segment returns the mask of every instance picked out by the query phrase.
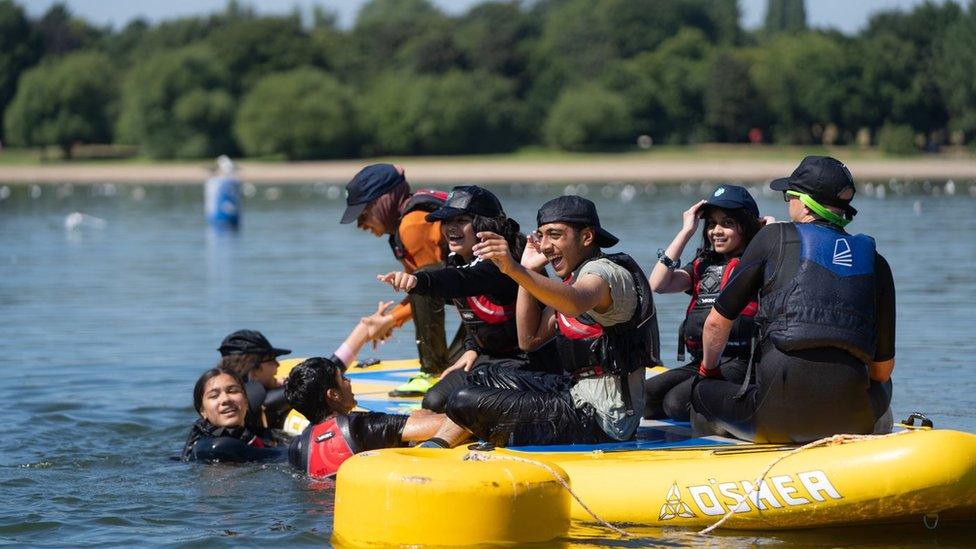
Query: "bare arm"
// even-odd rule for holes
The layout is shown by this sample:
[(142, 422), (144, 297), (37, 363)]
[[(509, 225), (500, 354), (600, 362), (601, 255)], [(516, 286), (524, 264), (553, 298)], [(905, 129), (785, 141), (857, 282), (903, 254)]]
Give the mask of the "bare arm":
[(705, 370), (713, 370), (718, 367), (718, 363), (728, 339), (733, 324), (733, 320), (728, 319), (720, 314), (713, 308), (710, 312), (704, 323), (703, 334), (703, 355), (702, 365)]
[(366, 342), (386, 339), (392, 330), (392, 317), (385, 312), (394, 302), (379, 302), (376, 312), (369, 316), (361, 319), (334, 353), (347, 366), (352, 364)]
[[(686, 271), (667, 268), (662, 262), (656, 262), (648, 281), (652, 290), (657, 293), (674, 293), (688, 290), (691, 286), (691, 278)], [(694, 205), (683, 213), (683, 225), (665, 251), (665, 255), (673, 260), (678, 260), (681, 256), (686, 245), (695, 234), (700, 218), (701, 207), (705, 204), (704, 199)]]
[(889, 380), (893, 371), (895, 364), (895, 359), (893, 358), (888, 360), (879, 362), (872, 362), (868, 364), (869, 375), (872, 380), (884, 383)]

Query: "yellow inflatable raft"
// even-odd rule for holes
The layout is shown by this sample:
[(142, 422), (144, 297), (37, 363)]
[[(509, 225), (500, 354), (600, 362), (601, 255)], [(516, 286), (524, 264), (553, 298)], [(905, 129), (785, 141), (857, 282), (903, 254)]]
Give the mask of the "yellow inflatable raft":
[[(465, 446), (449, 450), (409, 448), (379, 450), (356, 455), (341, 466), (337, 477), (333, 533), (340, 544), (449, 545), (540, 542), (566, 536), (571, 523), (596, 523), (602, 520), (625, 528), (629, 526), (705, 528), (723, 519), (722, 528), (753, 530), (806, 528), (839, 525), (914, 522), (976, 521), (976, 434), (901, 426), (893, 435), (839, 438), (811, 447), (749, 444), (720, 437), (694, 438), (686, 424), (644, 420), (636, 441), (615, 444), (509, 448), (484, 451)], [(390, 399), (385, 393), (417, 371), (416, 361), (392, 361), (348, 371), (362, 409), (405, 413), (419, 405), (419, 399)], [(300, 432), (306, 422), (294, 413), (290, 430)], [(282, 376), (294, 364), (283, 363)]]

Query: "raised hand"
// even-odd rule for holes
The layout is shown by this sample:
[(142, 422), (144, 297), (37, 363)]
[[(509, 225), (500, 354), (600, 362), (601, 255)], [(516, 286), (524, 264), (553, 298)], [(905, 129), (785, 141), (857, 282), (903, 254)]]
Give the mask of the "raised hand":
[(682, 231), (688, 233), (692, 233), (696, 231), (698, 226), (699, 221), (702, 217), (702, 207), (706, 204), (706, 200), (701, 200), (692, 206), (682, 214), (682, 220), (683, 222)]
[(548, 264), (548, 260), (541, 251), (538, 237), (534, 233), (527, 236), (527, 242), (521, 258), (521, 265), (530, 270), (540, 271), (544, 266)]
[(417, 282), (417, 277), (411, 274), (406, 273), (402, 271), (394, 271), (383, 275), (377, 275), (377, 280), (390, 284), (394, 290), (401, 292), (408, 292), (416, 286)]
[(499, 235), (493, 232), (487, 231), (483, 231), (476, 234), (480, 241), (471, 248), (475, 256), (484, 259), (490, 260), (504, 273), (509, 273), (514, 271), (518, 266), (513, 257), (507, 241)]
[(395, 320), (393, 316), (388, 313), (388, 309), (395, 303), (392, 301), (382, 301), (378, 303), (377, 310), (372, 314), (366, 317), (361, 318), (361, 322), (367, 327), (367, 337), (369, 341), (372, 341), (374, 349), (391, 336), (394, 329)]

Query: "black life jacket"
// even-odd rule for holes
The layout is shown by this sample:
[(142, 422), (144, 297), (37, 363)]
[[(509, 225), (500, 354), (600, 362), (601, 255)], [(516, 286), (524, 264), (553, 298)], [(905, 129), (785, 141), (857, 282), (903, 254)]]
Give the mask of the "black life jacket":
[(197, 444), (202, 441), (224, 438), (239, 440), (242, 444), (256, 448), (265, 448), (266, 446), (263, 440), (245, 427), (217, 427), (205, 419), (201, 418), (196, 420), (192, 426), (181, 455), (182, 461), (192, 461), (196, 459)]
[[(448, 198), (448, 193), (429, 189), (420, 189), (414, 192), (403, 208), (394, 230), (388, 241), (393, 253), (397, 260), (404, 261), (414, 264), (413, 259), (405, 248), (399, 234), (399, 228), (400, 220), (410, 212), (417, 210), (432, 212), (443, 206)], [(442, 256), (447, 257), (447, 248), (446, 243), (442, 241)]]
[(334, 476), (343, 462), (360, 451), (349, 431), (348, 417), (344, 415), (337, 415), (317, 424), (311, 425), (293, 442), (289, 449), (289, 460), (292, 465), (304, 471), (313, 478), (326, 478)]
[[(688, 349), (693, 358), (700, 360), (703, 355), (702, 340), (704, 323), (720, 293), (725, 287), (739, 261), (738, 256), (723, 264), (712, 260), (699, 258), (693, 262), (693, 278), (692, 295), (686, 312), (686, 316), (679, 330), (678, 361), (685, 361), (684, 350)], [(753, 301), (747, 305), (733, 324), (723, 356), (749, 358), (752, 340), (755, 333), (755, 317), (759, 303)]]
[[(504, 356), (519, 352), (515, 314), (515, 302), (503, 303), (489, 295), (479, 295), (451, 299), (458, 310), (467, 333), (473, 337), (477, 345), (490, 356)], [(464, 261), (456, 254), (450, 254), (447, 264), (451, 267), (463, 267), (458, 263)], [(499, 272), (499, 276), (505, 276)]]
[[(876, 251), (874, 239), (864, 234), (851, 235), (841, 230), (815, 223), (794, 223), (801, 242), (800, 265), (791, 281), (774, 279), (770, 292), (761, 294), (758, 319), (763, 338), (769, 338), (778, 349), (785, 352), (816, 348), (830, 347), (842, 349), (866, 363), (873, 361), (876, 341), (875, 266)], [(781, 277), (782, 269), (778, 269), (776, 277)]]
[[(588, 260), (583, 264), (596, 259), (605, 258), (625, 268), (633, 276), (638, 295), (638, 303), (630, 320), (606, 328), (587, 314), (572, 318), (556, 311), (557, 332), (555, 340), (560, 359), (565, 370), (577, 378), (607, 375), (626, 375), (640, 368), (659, 365), (659, 338), (656, 312), (647, 278), (637, 263), (628, 254), (619, 253), (597, 256)], [(570, 275), (563, 283), (571, 285), (574, 275)]]

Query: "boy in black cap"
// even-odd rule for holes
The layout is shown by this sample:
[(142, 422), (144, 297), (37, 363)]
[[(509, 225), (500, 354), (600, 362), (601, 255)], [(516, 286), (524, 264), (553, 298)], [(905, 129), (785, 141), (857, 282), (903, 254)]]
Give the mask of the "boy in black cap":
[[(705, 322), (700, 377), (692, 393), (692, 404), (697, 413), (696, 430), (717, 428), (749, 441), (779, 443), (806, 442), (839, 433), (871, 433), (888, 408), (891, 395), (890, 376), (894, 366), (895, 302), (891, 270), (870, 236), (849, 234), (843, 230), (857, 212), (850, 204), (856, 190), (849, 169), (831, 157), (806, 156), (790, 177), (772, 181), (771, 188), (784, 193), (792, 223), (775, 223), (762, 228), (743, 253), (735, 276), (721, 292)], [(755, 383), (744, 385), (723, 380), (717, 365), (734, 320), (757, 295), (760, 342), (754, 358)]]
[[(444, 204), (446, 193), (424, 189), (412, 193), (401, 168), (390, 164), (374, 164), (363, 168), (347, 185), (347, 207), (340, 223), (347, 224), (356, 221), (358, 227), (379, 237), (387, 235), (394, 255), (402, 264), (407, 274), (426, 269), (442, 267), (446, 252), (446, 243), (441, 234), (439, 222), (426, 221), (426, 215)], [(448, 367), (451, 354), (446, 343), (443, 299), (419, 294), (410, 296), (392, 311), (390, 330), (413, 318), (422, 373), (390, 392), (391, 396), (422, 396), (436, 381), (436, 376)], [(450, 348), (456, 351), (461, 343), (460, 331)]]
[(518, 286), (511, 278), (501, 273), (493, 262), (475, 257), (473, 248), (478, 242), (476, 232), (488, 231), (503, 236), (515, 258), (520, 257), (527, 240), (519, 231), (519, 224), (505, 214), (497, 197), (487, 189), (477, 186), (458, 186), (453, 189), (443, 207), (427, 215), (429, 221), (441, 220), (441, 228), (451, 251), (445, 268), (424, 271), (413, 274), (397, 271), (377, 276), (378, 280), (390, 284), (394, 289), (412, 294), (426, 294), (452, 300), (458, 311), (465, 329), (464, 353), (441, 377), (441, 381), (424, 396), (423, 408), (442, 413), (450, 395), (464, 384), (466, 372), (492, 364), (521, 368), (545, 369), (557, 363), (550, 345), (543, 351), (526, 354), (518, 346), (515, 309)]
[[(492, 232), (477, 233), (482, 242), (475, 246), (475, 255), (493, 262), (520, 286), (517, 304), (517, 322), (520, 347), (530, 351), (554, 339), (565, 373), (558, 375), (502, 368), (484, 368), (469, 375), (470, 386), (461, 389), (450, 398), (446, 412), (452, 421), (480, 438), (501, 446), (516, 445), (587, 443), (630, 440), (636, 432), (643, 407), (644, 368), (659, 364), (657, 322), (651, 293), (644, 273), (630, 256), (622, 253), (603, 255), (601, 248), (614, 246), (619, 240), (602, 227), (593, 202), (577, 196), (565, 196), (546, 202), (538, 212), (536, 236), (517, 262), (505, 240)], [(549, 279), (541, 273), (549, 264), (561, 280)], [(449, 424), (437, 436), (453, 443)]]

